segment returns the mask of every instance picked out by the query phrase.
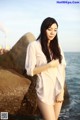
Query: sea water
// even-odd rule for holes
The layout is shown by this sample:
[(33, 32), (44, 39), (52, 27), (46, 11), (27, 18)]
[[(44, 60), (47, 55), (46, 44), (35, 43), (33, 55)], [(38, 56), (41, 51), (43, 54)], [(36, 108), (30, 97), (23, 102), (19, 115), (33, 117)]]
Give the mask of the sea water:
[(80, 52), (65, 52), (65, 58), (67, 63), (66, 70), (66, 82), (70, 98), (70, 103), (64, 106), (62, 109), (60, 116), (61, 120), (80, 120)]

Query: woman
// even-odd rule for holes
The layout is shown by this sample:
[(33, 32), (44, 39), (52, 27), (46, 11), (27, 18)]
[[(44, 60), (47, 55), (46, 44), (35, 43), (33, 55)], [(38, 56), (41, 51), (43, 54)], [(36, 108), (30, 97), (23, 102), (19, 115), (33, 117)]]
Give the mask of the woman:
[(37, 75), (36, 91), (37, 95), (37, 101), (39, 109), (40, 109), (43, 116), (44, 120), (58, 120), (59, 115), (61, 108), (63, 100), (64, 89), (65, 71), (65, 67), (66, 63), (65, 62), (64, 55), (60, 46), (58, 42), (57, 33), (58, 28), (58, 24), (54, 18), (48, 17), (42, 23), (41, 27), (40, 34), (36, 41), (30, 43), (27, 48), (27, 52), (26, 56), (25, 67), (26, 70), (28, 75), (32, 76)]

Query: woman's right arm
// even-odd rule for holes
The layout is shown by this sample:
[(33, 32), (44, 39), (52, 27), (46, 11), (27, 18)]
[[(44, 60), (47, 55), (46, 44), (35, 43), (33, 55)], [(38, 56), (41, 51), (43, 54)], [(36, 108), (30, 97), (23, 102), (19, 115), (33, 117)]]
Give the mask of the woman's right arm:
[(27, 75), (33, 76), (42, 72), (52, 67), (57, 67), (59, 63), (59, 61), (57, 60), (53, 60), (50, 62), (44, 65), (37, 67), (36, 66), (36, 52), (35, 45), (32, 45), (35, 43), (30, 43), (27, 48), (26, 57), (25, 64), (25, 68), (27, 72)]
[(57, 60), (52, 60), (52, 61), (44, 65), (37, 67), (36, 66), (33, 70), (33, 75), (39, 74), (40, 73), (52, 67), (57, 67), (59, 65), (59, 61)]

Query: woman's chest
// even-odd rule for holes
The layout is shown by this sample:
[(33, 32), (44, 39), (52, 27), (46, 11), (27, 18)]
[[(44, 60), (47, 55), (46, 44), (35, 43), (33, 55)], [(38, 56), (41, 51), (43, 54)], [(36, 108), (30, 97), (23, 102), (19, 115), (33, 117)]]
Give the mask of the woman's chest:
[(47, 61), (46, 57), (41, 48), (37, 48), (36, 53), (36, 62), (37, 66), (43, 65), (47, 63)]

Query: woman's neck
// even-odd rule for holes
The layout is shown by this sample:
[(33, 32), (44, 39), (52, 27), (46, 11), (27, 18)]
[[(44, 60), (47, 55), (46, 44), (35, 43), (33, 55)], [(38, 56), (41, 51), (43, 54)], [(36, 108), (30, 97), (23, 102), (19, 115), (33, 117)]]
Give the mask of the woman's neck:
[(50, 40), (48, 40), (47, 47), (48, 45), (48, 49), (50, 45)]

